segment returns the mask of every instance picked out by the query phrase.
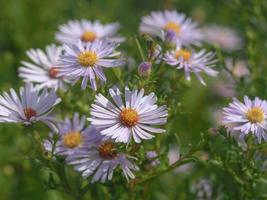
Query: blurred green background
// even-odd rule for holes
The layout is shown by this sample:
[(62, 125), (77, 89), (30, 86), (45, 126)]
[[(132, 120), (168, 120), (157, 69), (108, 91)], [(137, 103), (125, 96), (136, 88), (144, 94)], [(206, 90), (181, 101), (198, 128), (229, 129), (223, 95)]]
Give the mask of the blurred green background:
[[(257, 4), (260, 10), (265, 3), (250, 3), (253, 1), (229, 0), (117, 0), (47, 0), (43, 1), (31, 0), (0, 0), (0, 90), (5, 91), (12, 87), (17, 89), (22, 83), (16, 74), (21, 61), (26, 59), (25, 51), (31, 48), (43, 48), (48, 44), (55, 42), (54, 35), (59, 25), (71, 19), (98, 19), (104, 23), (116, 21), (120, 22), (122, 26), (121, 32), (125, 37), (130, 38), (137, 34), (141, 16), (148, 14), (151, 10), (175, 9), (180, 12), (184, 12), (202, 25), (215, 23), (236, 28), (246, 42), (247, 38), (252, 37), (251, 51), (255, 52), (254, 65), (265, 66), (266, 59), (257, 59), (258, 54), (254, 49), (266, 49), (266, 41), (256, 39), (263, 36), (266, 30), (259, 24), (261, 19), (257, 17)], [(0, 200), (21, 200), (38, 199), (50, 200), (67, 198), (56, 192), (45, 192), (42, 183), (42, 173), (27, 157), (32, 145), (22, 132), (21, 128), (13, 124), (0, 124)], [(182, 105), (186, 113), (179, 115), (176, 129), (183, 143), (193, 143), (199, 139), (199, 133), (208, 129), (214, 124), (214, 111), (225, 105), (229, 99), (223, 99), (211, 87), (204, 87), (194, 80), (190, 87), (182, 95)], [(151, 187), (155, 187), (150, 194), (151, 199), (172, 199), (185, 198), (185, 188), (188, 183), (178, 181), (177, 177), (170, 173), (157, 179)], [(132, 51), (137, 63), (140, 61), (134, 45), (125, 43), (123, 47), (130, 55)], [(246, 57), (249, 46), (245, 45), (244, 49), (233, 54), (241, 58)], [(263, 95), (257, 90), (252, 90), (251, 94)], [(209, 81), (207, 85), (211, 86), (217, 79)], [(255, 24), (252, 17), (257, 19)]]

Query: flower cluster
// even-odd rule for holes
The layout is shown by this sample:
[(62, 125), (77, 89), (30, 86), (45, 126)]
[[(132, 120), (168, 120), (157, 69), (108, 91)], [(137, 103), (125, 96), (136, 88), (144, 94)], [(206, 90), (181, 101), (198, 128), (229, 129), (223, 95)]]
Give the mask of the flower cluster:
[(184, 14), (173, 11), (166, 10), (162, 12), (160, 11), (153, 12), (149, 15), (143, 17), (140, 27), (140, 32), (144, 34), (148, 34), (154, 36), (160, 37), (163, 41), (171, 46), (163, 56), (163, 60), (169, 65), (173, 66), (180, 70), (180, 69), (184, 70), (186, 79), (190, 81), (190, 73), (194, 73), (199, 80), (203, 85), (206, 85), (200, 73), (204, 73), (211, 76), (215, 76), (219, 73), (212, 69), (217, 61), (215, 58), (215, 54), (211, 52), (208, 52), (204, 49), (198, 51), (194, 50), (194, 45), (201, 46), (202, 41), (204, 40), (204, 36), (203, 32), (198, 27), (197, 23), (186, 17)]
[(166, 10), (162, 12), (158, 11), (151, 12), (151, 14), (142, 18), (142, 21), (139, 29), (141, 33), (149, 34), (151, 35), (160, 37), (170, 42), (175, 44), (179, 43), (183, 45), (199, 44), (203, 37), (201, 31), (197, 27), (198, 25), (189, 18), (186, 18), (185, 14), (180, 13), (173, 11)]
[[(41, 141), (45, 151), (50, 153), (54, 159), (63, 158), (65, 165), (73, 166), (74, 170), (80, 173), (84, 179), (90, 179), (91, 183), (100, 181), (105, 182), (111, 180), (118, 168), (128, 180), (135, 178), (134, 172), (138, 171), (141, 167), (136, 164), (138, 148), (145, 142), (164, 132), (168, 117), (168, 109), (166, 105), (159, 105), (167, 102), (164, 95), (159, 94), (158, 90), (153, 87), (148, 87), (150, 75), (161, 70), (166, 66), (172, 66), (179, 70), (183, 70), (187, 81), (191, 80), (191, 72), (195, 75), (202, 85), (207, 85), (201, 74), (205, 74), (214, 77), (219, 74), (215, 69), (217, 61), (215, 53), (207, 51), (203, 46), (209, 36), (210, 30), (198, 28), (198, 24), (181, 13), (166, 10), (153, 12), (149, 15), (142, 18), (139, 30), (141, 34), (149, 37), (148, 57), (143, 56), (142, 47), (136, 38), (138, 47), (143, 60), (138, 68), (139, 80), (149, 79), (141, 83), (142, 87), (138, 88), (131, 82), (130, 77), (125, 84), (119, 77), (121, 86), (114, 85), (107, 75), (110, 68), (115, 68), (121, 72), (126, 62), (118, 49), (120, 42), (127, 41), (117, 33), (120, 27), (118, 23), (114, 23), (103, 25), (99, 21), (77, 20), (70, 21), (60, 26), (55, 38), (62, 46), (48, 45), (44, 51), (40, 49), (30, 49), (26, 53), (31, 61), (22, 61), (18, 71), (19, 76), (25, 82), (25, 86), (20, 88), (19, 95), (11, 88), (10, 93), (4, 92), (0, 97), (0, 122), (8, 122), (21, 123), (28, 125), (40, 121), (48, 125), (51, 130), (48, 137)], [(246, 96), (243, 103), (235, 99), (224, 111), (223, 124), (234, 134), (238, 134), (242, 137), (250, 133), (254, 134), (260, 143), (262, 138), (267, 141), (267, 102), (257, 98), (253, 101)], [(89, 93), (94, 101), (89, 103), (90, 112), (81, 116), (76, 109), (72, 117), (64, 116), (65, 120), (60, 120), (56, 111), (54, 116), (50, 113), (61, 100), (57, 95), (61, 90), (67, 91), (78, 81), (81, 86), (82, 92), (86, 93), (86, 87), (90, 85)], [(157, 159), (158, 153), (153, 150), (147, 151), (147, 158), (153, 168), (162, 163)], [(233, 46), (227, 44), (221, 48), (235, 50)], [(241, 41), (237, 41), (236, 47), (241, 46)], [(60, 93), (62, 97), (64, 102), (64, 93)], [(228, 42), (219, 41), (224, 44)], [(215, 43), (213, 40), (208, 43)], [(234, 36), (231, 41), (235, 40)]]

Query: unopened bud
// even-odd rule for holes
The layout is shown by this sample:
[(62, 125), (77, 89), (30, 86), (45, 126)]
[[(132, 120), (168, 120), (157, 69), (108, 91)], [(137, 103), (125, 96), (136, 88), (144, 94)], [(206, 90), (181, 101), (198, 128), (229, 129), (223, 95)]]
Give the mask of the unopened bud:
[(148, 157), (149, 163), (147, 167), (149, 168), (158, 166), (160, 163), (159, 159), (157, 159), (158, 155), (155, 151), (147, 151), (146, 154), (147, 159)]
[(150, 62), (144, 61), (146, 62), (143, 62), (139, 65), (138, 70), (138, 74), (142, 77), (146, 77), (150, 75), (152, 66), (152, 63)]
[(167, 42), (168, 43), (174, 43), (176, 38), (176, 33), (175, 32), (171, 30), (167, 30), (165, 34), (165, 39)]

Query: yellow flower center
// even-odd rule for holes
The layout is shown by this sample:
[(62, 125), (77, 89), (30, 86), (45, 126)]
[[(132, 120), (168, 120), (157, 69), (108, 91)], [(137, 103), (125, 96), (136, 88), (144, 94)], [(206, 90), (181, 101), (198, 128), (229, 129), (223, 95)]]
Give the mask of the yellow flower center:
[(81, 144), (82, 142), (82, 137), (81, 133), (77, 132), (70, 132), (66, 134), (65, 134), (63, 138), (63, 143), (66, 147), (71, 148), (75, 148)]
[(167, 23), (166, 24), (164, 28), (164, 29), (168, 31), (169, 29), (169, 31), (173, 31), (177, 34), (179, 34), (181, 29), (180, 25), (174, 22), (171, 21)]
[(95, 40), (97, 37), (95, 33), (91, 31), (85, 31), (82, 35), (80, 39), (84, 42), (91, 42), (95, 41)]
[(261, 108), (257, 107), (252, 107), (254, 108), (249, 109), (246, 114), (247, 119), (252, 123), (259, 123), (263, 121), (265, 119), (264, 112)]
[(100, 156), (105, 159), (112, 159), (117, 156), (117, 153), (115, 149), (114, 148), (114, 144), (111, 142), (106, 142), (102, 144), (101, 144), (98, 149), (99, 153)]
[(29, 107), (25, 108), (24, 107), (23, 111), (25, 115), (25, 116), (27, 119), (28, 120), (32, 119), (31, 118), (36, 116), (36, 114), (37, 116), (36, 111)]
[(84, 67), (93, 67), (97, 61), (98, 59), (96, 53), (92, 51), (84, 51), (86, 52), (82, 52), (78, 57), (78, 60), (79, 64), (83, 66)]
[(182, 57), (184, 61), (187, 61), (191, 58), (192, 52), (189, 51), (184, 49), (181, 49), (175, 52), (175, 58), (177, 59), (181, 57)]
[(120, 114), (120, 121), (125, 125), (131, 127), (129, 126), (133, 126), (137, 124), (138, 120), (138, 113), (133, 109), (123, 109)]

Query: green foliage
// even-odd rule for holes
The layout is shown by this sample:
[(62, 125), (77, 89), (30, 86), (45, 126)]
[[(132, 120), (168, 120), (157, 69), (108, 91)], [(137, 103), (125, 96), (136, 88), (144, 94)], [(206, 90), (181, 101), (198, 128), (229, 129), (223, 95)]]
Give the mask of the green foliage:
[[(195, 199), (197, 194), (190, 189), (199, 180), (205, 178), (213, 182), (213, 192), (212, 200), (219, 196), (223, 199), (266, 199), (267, 180), (265, 164), (267, 148), (266, 143), (256, 144), (253, 137), (246, 138), (247, 146), (240, 146), (222, 126), (217, 129), (209, 129), (217, 126), (213, 113), (227, 104), (231, 100), (219, 96), (214, 86), (217, 79), (208, 79), (208, 87), (203, 87), (194, 79), (190, 83), (185, 81), (182, 73), (176, 73), (175, 69), (165, 65), (164, 63), (154, 64), (152, 73), (149, 78), (138, 77), (137, 67), (144, 59), (149, 58), (149, 50), (159, 41), (154, 41), (150, 38), (136, 35), (141, 17), (152, 10), (162, 10), (168, 8), (184, 12), (202, 25), (209, 23), (216, 23), (236, 28), (244, 40), (245, 44), (241, 50), (234, 53), (223, 52), (216, 47), (205, 46), (217, 52), (220, 72), (228, 73), (233, 78), (237, 97), (247, 96), (258, 96), (267, 100), (267, 42), (266, 38), (267, 28), (267, 1), (261, 0), (201, 0), (197, 1), (153, 0), (84, 0), (77, 1), (73, 0), (44, 1), (26, 0), (1, 0), (0, 5), (1, 9), (0, 16), (0, 91), (7, 91), (10, 87), (17, 88), (22, 84), (16, 73), (21, 61), (26, 59), (25, 51), (31, 48), (41, 48), (50, 43), (54, 42), (54, 35), (59, 25), (70, 19), (98, 19), (104, 22), (120, 21), (122, 28), (121, 33), (128, 39), (120, 47), (127, 55), (131, 55), (135, 61), (132, 67), (130, 63), (126, 68), (107, 70), (108, 84), (99, 89), (101, 93), (107, 95), (107, 89), (115, 85), (123, 86), (128, 85), (132, 88), (144, 87), (146, 93), (153, 92), (158, 96), (159, 105), (168, 104), (169, 116), (165, 134), (157, 135), (155, 139), (134, 147), (138, 149), (132, 154), (139, 158), (138, 163), (141, 170), (136, 174), (137, 178), (128, 184), (122, 177), (116, 176), (110, 183), (100, 184), (89, 184), (85, 181), (70, 167), (65, 167), (60, 159), (44, 153), (42, 147), (38, 145), (42, 139), (46, 138), (49, 132), (48, 127), (38, 124), (33, 128), (24, 129), (20, 126), (12, 124), (0, 124), (0, 200), (11, 200), (15, 199), (24, 200), (35, 199), (56, 200), (77, 198), (95, 199)], [(58, 94), (64, 99), (55, 111), (61, 119), (66, 116), (70, 116), (76, 111), (82, 114), (89, 115), (90, 104), (93, 102), (95, 93), (88, 89), (84, 92), (80, 90), (79, 83), (66, 92)], [(242, 78), (237, 78), (226, 68), (224, 61), (227, 56), (247, 60), (250, 73), (250, 77)], [(156, 168), (147, 168), (148, 159), (144, 156), (146, 150), (156, 150), (159, 156), (160, 166)], [(168, 162), (167, 153), (172, 145), (179, 145), (180, 159), (171, 166)], [(189, 166), (183, 171), (179, 171), (185, 166)]]

